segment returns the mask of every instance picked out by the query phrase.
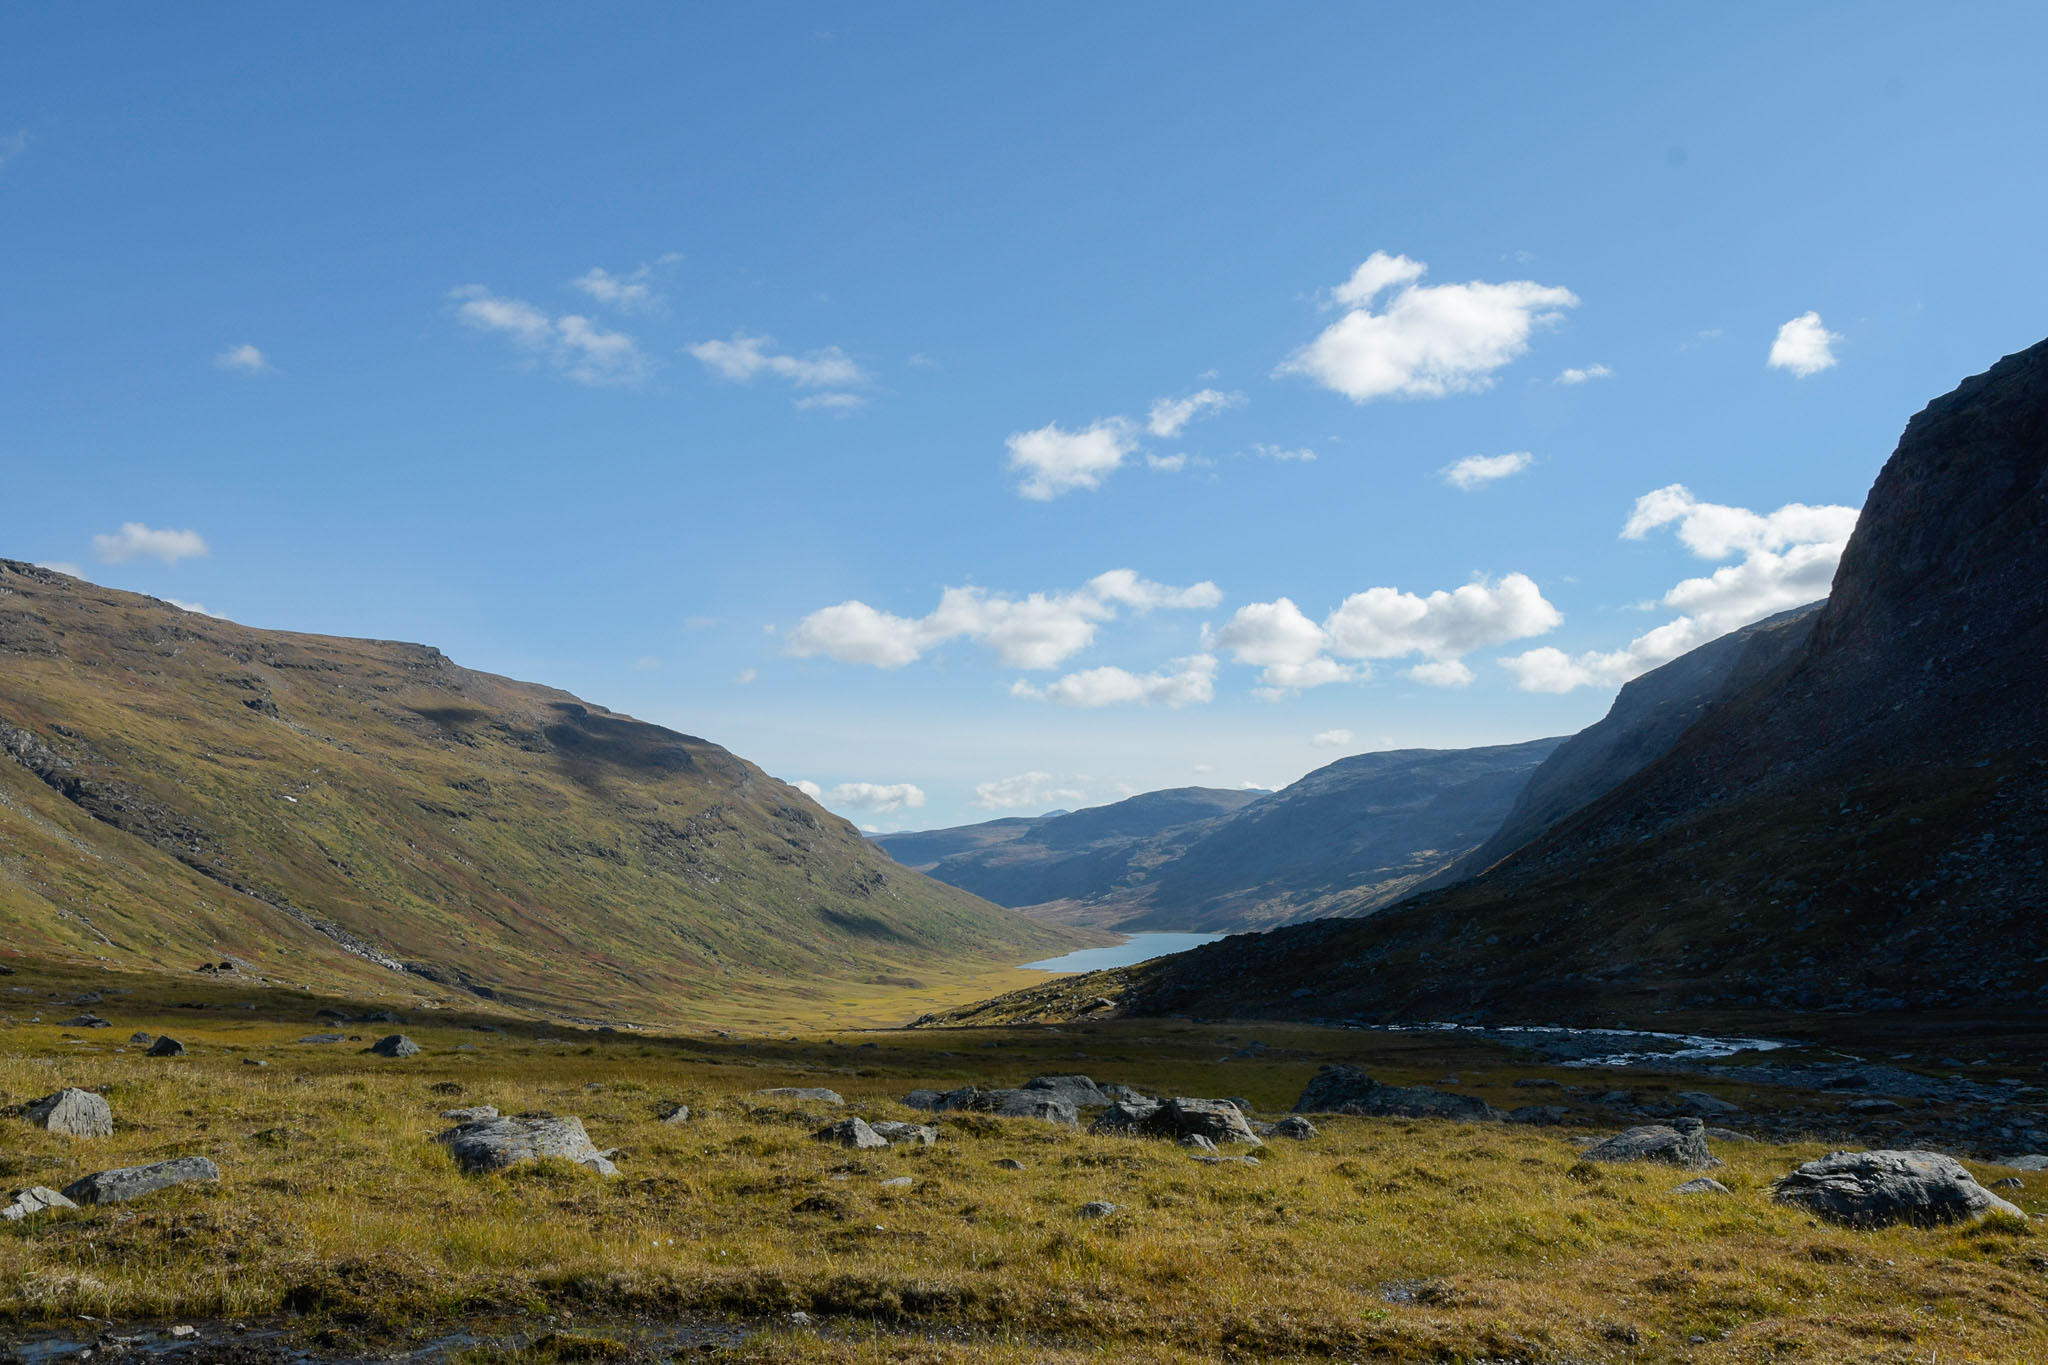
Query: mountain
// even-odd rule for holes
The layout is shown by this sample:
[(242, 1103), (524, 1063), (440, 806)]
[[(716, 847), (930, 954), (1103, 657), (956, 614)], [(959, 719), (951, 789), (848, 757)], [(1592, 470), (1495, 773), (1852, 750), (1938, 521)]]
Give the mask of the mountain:
[[(1404, 750), (1353, 756), (1325, 766), (1279, 792), (1253, 795), (1194, 788), (1153, 793), (1043, 821), (999, 841), (971, 834), (989, 825), (937, 833), (959, 839), (963, 846), (926, 867), (931, 875), (1036, 916), (1126, 930), (1254, 930), (1316, 916), (1365, 914), (1391, 903), (1480, 844), (1499, 824), (1530, 775), (1561, 742), (1549, 740), (1466, 750)], [(942, 847), (929, 835), (887, 837), (890, 851)]]
[(737, 1001), (833, 994), (915, 973), (1019, 962), (1100, 938), (1035, 922), (898, 867), (847, 823), (718, 745), (609, 712), (559, 691), (460, 668), (432, 647), (255, 630), (22, 563), (0, 560), (0, 951), (180, 970), (223, 960), (262, 978), (504, 1002), (577, 1015), (704, 1016)]
[(1707, 710), (1664, 755), (1481, 874), (1361, 922), (1326, 921), (1220, 942), (1122, 975), (1074, 982), (1077, 993), (1116, 994), (1129, 1011), (1605, 1023), (1674, 1014), (1696, 1020), (1813, 1008), (1884, 1013), (1901, 1029), (1922, 1012), (1952, 1008), (2003, 1021), (2036, 1017), (2048, 995), (2048, 699), (2048, 341), (1971, 378), (1915, 416), (1876, 481), (1809, 637), (1761, 676)]
[(1483, 871), (1566, 817), (1587, 806), (1672, 749), (1684, 733), (1715, 706), (1772, 671), (1804, 644), (1823, 603), (1815, 602), (1778, 613), (1701, 646), (1623, 685), (1606, 717), (1562, 743), (1530, 777), (1503, 823), (1484, 844), (1429, 881), (1423, 889), (1446, 885)]

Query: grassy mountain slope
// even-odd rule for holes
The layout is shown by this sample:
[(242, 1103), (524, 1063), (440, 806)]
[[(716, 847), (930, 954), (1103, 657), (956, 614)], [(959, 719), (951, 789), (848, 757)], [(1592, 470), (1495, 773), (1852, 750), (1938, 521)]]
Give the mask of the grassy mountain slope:
[(258, 631), (11, 561), (0, 561), (0, 941), (15, 953), (101, 957), (113, 964), (189, 970), (195, 961), (240, 959), (244, 970), (277, 980), (348, 981), (429, 996), (465, 995), (572, 1014), (641, 1017), (708, 1016), (750, 1000), (816, 999), (1047, 955), (1086, 937), (1032, 922), (895, 866), (851, 826), (717, 745), (594, 708), (558, 691), (462, 669), (429, 647)]

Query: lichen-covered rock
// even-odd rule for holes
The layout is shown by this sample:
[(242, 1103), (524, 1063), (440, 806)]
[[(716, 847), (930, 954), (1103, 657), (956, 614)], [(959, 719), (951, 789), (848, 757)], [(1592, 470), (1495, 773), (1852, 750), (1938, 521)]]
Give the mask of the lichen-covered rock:
[(1078, 1215), (1084, 1219), (1099, 1219), (1108, 1217), (1118, 1212), (1118, 1206), (1108, 1201), (1092, 1201), (1081, 1206)]
[(666, 1124), (679, 1125), (689, 1121), (692, 1112), (688, 1105), (677, 1104), (668, 1108), (662, 1115), (660, 1121)]
[(1295, 1111), (1421, 1118), (1440, 1118), (1470, 1122), (1500, 1121), (1502, 1113), (1475, 1097), (1420, 1086), (1398, 1087), (1379, 1083), (1357, 1067), (1327, 1064), (1311, 1079), (1293, 1107)]
[(1292, 1115), (1272, 1125), (1270, 1135), (1297, 1140), (1308, 1140), (1319, 1136), (1319, 1130), (1305, 1117), (1298, 1115)]
[(944, 1097), (941, 1092), (922, 1088), (910, 1090), (900, 1101), (907, 1107), (928, 1112), (937, 1110)]
[(1856, 1227), (1880, 1227), (1902, 1222), (1922, 1226), (1977, 1220), (1996, 1212), (2024, 1219), (2022, 1210), (1981, 1186), (1964, 1166), (1943, 1154), (1921, 1151), (1874, 1150), (1836, 1153), (1799, 1167), (1773, 1183), (1772, 1196), (1777, 1202), (1799, 1206), (1830, 1222)]
[(462, 1170), (474, 1174), (495, 1172), (522, 1162), (554, 1157), (583, 1165), (607, 1177), (618, 1175), (616, 1166), (592, 1144), (579, 1117), (512, 1116), (465, 1123), (439, 1135), (435, 1140), (447, 1147)]
[(1130, 1136), (1140, 1135), (1144, 1132), (1143, 1123), (1160, 1107), (1159, 1102), (1147, 1099), (1120, 1099), (1098, 1116), (1089, 1129), (1090, 1133)]
[(820, 1087), (773, 1087), (759, 1090), (753, 1093), (764, 1097), (839, 1105), (845, 1104), (843, 1097), (831, 1089)]
[(1696, 1118), (1678, 1118), (1669, 1125), (1646, 1125), (1635, 1127), (1588, 1148), (1582, 1155), (1585, 1160), (1599, 1162), (1658, 1162), (1690, 1169), (1705, 1169), (1724, 1165), (1709, 1150), (1702, 1121)]
[(874, 1150), (886, 1148), (891, 1144), (858, 1116), (834, 1122), (811, 1135), (816, 1140), (856, 1150)]
[(387, 1058), (401, 1059), (418, 1055), (421, 1050), (417, 1044), (407, 1036), (402, 1034), (392, 1034), (381, 1038), (364, 1051), (368, 1053)]
[(874, 1132), (892, 1146), (899, 1145), (921, 1147), (928, 1147), (935, 1144), (939, 1131), (932, 1126), (896, 1121), (880, 1121), (869, 1125)]
[(1139, 1131), (1149, 1135), (1173, 1138), (1203, 1137), (1215, 1144), (1238, 1143), (1261, 1147), (1261, 1139), (1252, 1130), (1240, 1110), (1228, 1101), (1181, 1097), (1174, 1097), (1158, 1106), (1139, 1123)]
[(0, 1206), (0, 1219), (19, 1221), (39, 1213), (55, 1209), (76, 1209), (77, 1204), (57, 1191), (44, 1187), (36, 1186), (13, 1191), (4, 1206)]
[(1097, 1086), (1093, 1079), (1085, 1075), (1055, 1075), (1035, 1077), (1025, 1083), (1021, 1090), (1049, 1093), (1066, 1100), (1077, 1109), (1102, 1107), (1111, 1103), (1111, 1098)]
[(1079, 1126), (1076, 1105), (1054, 1092), (1019, 1089), (982, 1090), (970, 1085), (941, 1095), (934, 1112), (974, 1112), (1014, 1118), (1032, 1118), (1069, 1126)]
[(1726, 1195), (1732, 1192), (1720, 1182), (1709, 1177), (1699, 1177), (1681, 1184), (1673, 1188), (1670, 1193), (1689, 1196), (1717, 1194)]
[(174, 1159), (138, 1167), (120, 1168), (91, 1174), (66, 1186), (61, 1193), (80, 1206), (125, 1201), (182, 1184), (201, 1181), (217, 1182), (221, 1176), (218, 1167), (209, 1158), (193, 1156)]
[(29, 1122), (48, 1131), (78, 1137), (107, 1137), (112, 1135), (114, 1126), (110, 1107), (104, 1097), (90, 1091), (74, 1088), (67, 1088), (32, 1103), (24, 1114)]

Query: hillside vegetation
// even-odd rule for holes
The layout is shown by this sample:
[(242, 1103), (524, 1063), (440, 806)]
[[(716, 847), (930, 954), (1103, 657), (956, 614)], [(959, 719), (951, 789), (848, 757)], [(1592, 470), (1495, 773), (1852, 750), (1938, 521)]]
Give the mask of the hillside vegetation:
[(187, 972), (204, 963), (257, 980), (347, 983), (360, 994), (406, 1000), (478, 1000), (602, 1020), (831, 1016), (872, 1009), (917, 1011), (942, 996), (1022, 978), (1001, 970), (1102, 937), (1034, 922), (897, 866), (842, 820), (718, 745), (615, 714), (555, 690), (462, 669), (428, 646), (259, 631), (24, 564), (0, 560), (0, 958), (58, 957)]

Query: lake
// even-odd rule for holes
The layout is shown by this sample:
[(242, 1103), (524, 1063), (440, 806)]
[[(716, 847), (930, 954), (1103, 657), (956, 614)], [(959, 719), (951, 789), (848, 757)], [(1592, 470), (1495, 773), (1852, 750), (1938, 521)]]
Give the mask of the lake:
[(1021, 965), (1025, 969), (1055, 972), (1087, 972), (1131, 965), (1187, 950), (1226, 937), (1221, 933), (1155, 932), (1134, 934), (1123, 943), (1108, 947), (1077, 950), (1055, 958)]

